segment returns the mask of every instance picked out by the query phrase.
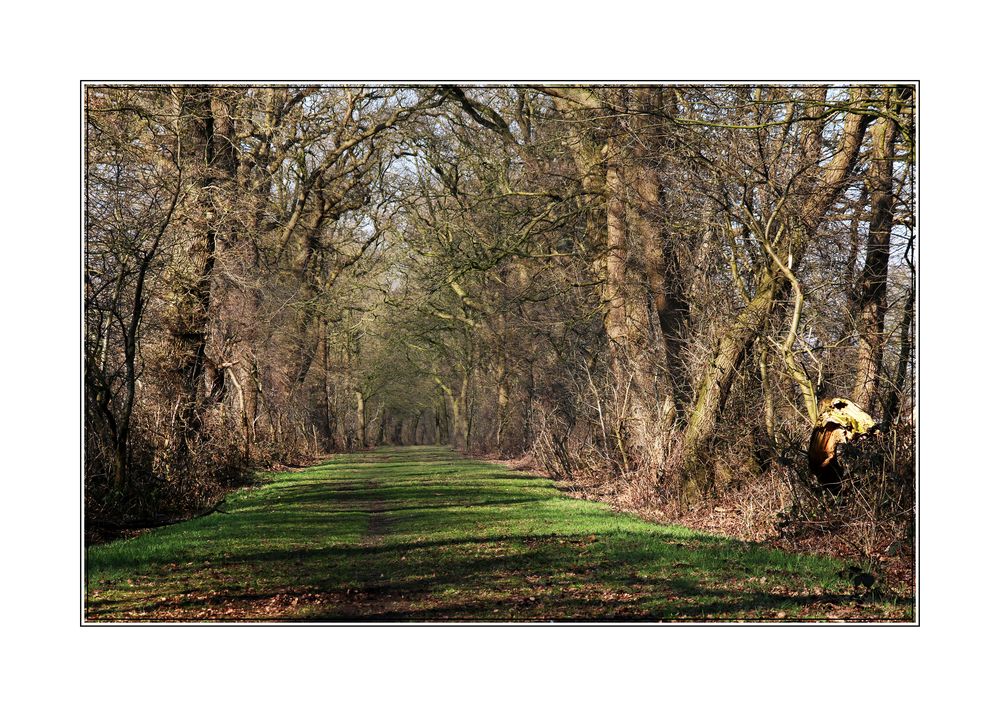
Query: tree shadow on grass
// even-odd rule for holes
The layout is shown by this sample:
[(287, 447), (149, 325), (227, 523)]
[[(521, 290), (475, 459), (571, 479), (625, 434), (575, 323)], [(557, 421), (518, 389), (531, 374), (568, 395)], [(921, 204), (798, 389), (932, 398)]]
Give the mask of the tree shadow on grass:
[[(847, 607), (856, 597), (831, 590), (836, 562), (788, 555), (762, 545), (644, 523), (600, 506), (561, 497), (548, 480), (470, 465), (443, 451), (422, 452), (462, 467), (453, 475), (405, 463), (381, 473), (322, 475), (285, 479), (226, 505), (225, 512), (168, 528), (155, 534), (88, 553), (88, 573), (104, 577), (102, 595), (87, 599), (88, 617), (113, 619), (134, 611), (157, 620), (279, 620), (401, 622), (407, 621), (614, 621), (703, 620), (769, 617), (780, 611), (822, 615), (821, 606)], [(121, 586), (127, 577), (140, 577), (142, 586), (133, 591)]]
[[(738, 549), (714, 540), (692, 543), (652, 542), (642, 534), (626, 533), (596, 542), (589, 536), (495, 535), (316, 549), (255, 551), (233, 555), (221, 566), (250, 568), (262, 587), (250, 593), (240, 586), (219, 589), (213, 600), (216, 605), (263, 601), (267, 597), (304, 597), (301, 621), (458, 621), (627, 621), (690, 620), (723, 614), (750, 615), (782, 608), (787, 610), (823, 602), (843, 603), (847, 596), (823, 593), (794, 596), (763, 591), (725, 591), (709, 588), (732, 581), (742, 573), (728, 570)], [(183, 611), (205, 601), (200, 595), (167, 597), (149, 605), (149, 611)], [(761, 574), (780, 574), (781, 567), (764, 565), (754, 568)], [(641, 577), (634, 572), (637, 566), (649, 570)]]

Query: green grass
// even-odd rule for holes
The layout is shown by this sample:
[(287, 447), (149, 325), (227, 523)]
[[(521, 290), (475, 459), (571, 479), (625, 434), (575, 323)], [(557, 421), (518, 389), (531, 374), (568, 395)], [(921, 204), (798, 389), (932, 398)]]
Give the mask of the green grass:
[(86, 555), (87, 621), (537, 621), (912, 620), (912, 601), (862, 601), (838, 574), (844, 565), (828, 557), (788, 554), (764, 546), (647, 522), (596, 503), (566, 497), (548, 479), (465, 458), (438, 447), (410, 447), (339, 456), (308, 470), (270, 475), (264, 486), (231, 494), (219, 513), (153, 531), (131, 539), (89, 548)]

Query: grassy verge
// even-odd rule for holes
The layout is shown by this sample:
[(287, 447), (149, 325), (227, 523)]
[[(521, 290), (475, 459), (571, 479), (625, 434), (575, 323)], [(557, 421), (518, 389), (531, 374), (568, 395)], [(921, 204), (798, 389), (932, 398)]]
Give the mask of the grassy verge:
[(651, 523), (561, 494), (550, 481), (427, 446), (339, 456), (308, 470), (273, 475), (264, 487), (232, 494), (219, 513), (87, 550), (85, 615), (88, 621), (644, 621), (785, 620), (912, 621), (912, 599), (895, 597), (863, 598), (838, 573), (844, 566), (832, 558), (789, 554), (762, 546)]

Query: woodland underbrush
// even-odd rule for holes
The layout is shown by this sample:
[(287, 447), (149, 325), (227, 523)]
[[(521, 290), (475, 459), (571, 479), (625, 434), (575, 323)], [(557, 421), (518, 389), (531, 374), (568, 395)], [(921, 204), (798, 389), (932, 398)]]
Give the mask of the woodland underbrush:
[(130, 439), (127, 472), (115, 479), (114, 450), (108, 445), (106, 437), (91, 435), (87, 440), (84, 459), (84, 513), (85, 539), (88, 544), (135, 533), (140, 530), (194, 517), (212, 511), (230, 491), (254, 483), (256, 469), (285, 468), (314, 461), (320, 451), (307, 435), (287, 435), (280, 439), (262, 438), (249, 449), (237, 427), (221, 419), (205, 418), (199, 432), (180, 436), (172, 426), (157, 425), (157, 417), (139, 414)]
[(695, 503), (681, 503), (677, 450), (665, 458), (663, 467), (652, 467), (648, 460), (634, 460), (627, 470), (612, 464), (594, 448), (599, 446), (578, 427), (555, 435), (550, 429), (540, 436), (530, 453), (512, 463), (519, 469), (536, 469), (555, 480), (561, 489), (579, 497), (606, 502), (616, 509), (660, 522), (679, 524), (748, 541), (770, 543), (790, 550), (822, 553), (842, 557), (894, 585), (912, 585), (915, 570), (916, 508), (915, 462), (912, 425), (903, 424), (857, 445), (844, 445), (839, 452), (846, 473), (842, 490), (835, 495), (820, 487), (808, 470), (804, 440), (798, 444), (785, 444), (783, 450), (763, 449), (750, 440), (716, 446), (704, 460), (710, 485)]

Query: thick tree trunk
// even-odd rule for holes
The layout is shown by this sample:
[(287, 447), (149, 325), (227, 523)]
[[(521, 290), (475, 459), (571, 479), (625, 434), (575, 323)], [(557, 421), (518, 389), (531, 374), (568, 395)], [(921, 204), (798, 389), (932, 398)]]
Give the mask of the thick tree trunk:
[(211, 289), (216, 259), (217, 236), (212, 189), (215, 179), (213, 172), (215, 160), (215, 128), (210, 87), (181, 88), (179, 110), (181, 117), (182, 147), (182, 166), (194, 178), (195, 204), (189, 222), (190, 235), (183, 255), (186, 267), (177, 269), (172, 282), (174, 310), (170, 330), (181, 391), (176, 420), (178, 428), (176, 435), (178, 461), (182, 464), (194, 436), (200, 435), (202, 422), (201, 407), (213, 376), (206, 363), (206, 352), (209, 340)]
[(503, 443), (504, 433), (508, 417), (508, 407), (509, 401), (507, 387), (505, 362), (501, 354), (500, 364), (498, 368), (497, 381), (497, 395), (495, 436), (494, 443), (497, 450), (503, 449)]
[(671, 145), (663, 136), (667, 127), (659, 117), (668, 115), (672, 109), (664, 103), (663, 87), (647, 87), (635, 90), (638, 97), (638, 113), (635, 117), (628, 164), (630, 189), (628, 220), (634, 227), (642, 253), (648, 285), (664, 342), (665, 354), (663, 365), (669, 375), (664, 382), (664, 400), (662, 406), (665, 426), (672, 422), (685, 394), (685, 378), (683, 369), (682, 350), (689, 314), (689, 309), (680, 275), (680, 267), (676, 252), (666, 226), (667, 215), (661, 182), (654, 161)]
[(642, 458), (659, 434), (657, 423), (659, 416), (657, 401), (665, 400), (664, 408), (673, 411), (674, 405), (665, 381), (657, 369), (657, 363), (665, 360), (666, 352), (659, 337), (654, 336), (649, 286), (637, 236), (631, 240), (627, 215), (629, 209), (625, 178), (625, 156), (618, 136), (608, 141), (606, 188), (607, 218), (607, 235), (605, 293), (606, 309), (604, 323), (611, 350), (612, 367), (618, 392), (624, 399), (619, 401), (619, 409), (624, 411), (625, 444), (629, 460)]
[(855, 403), (871, 414), (875, 413), (874, 406), (877, 400), (885, 340), (884, 326), (887, 303), (887, 282), (891, 234), (895, 205), (893, 186), (894, 148), (897, 136), (896, 122), (886, 117), (878, 119), (873, 128), (871, 162), (869, 169), (869, 192), (871, 196), (871, 211), (865, 265), (862, 273), (857, 308), (857, 329), (859, 336), (856, 376), (852, 396)]

